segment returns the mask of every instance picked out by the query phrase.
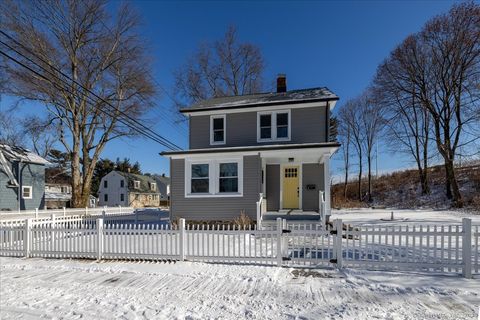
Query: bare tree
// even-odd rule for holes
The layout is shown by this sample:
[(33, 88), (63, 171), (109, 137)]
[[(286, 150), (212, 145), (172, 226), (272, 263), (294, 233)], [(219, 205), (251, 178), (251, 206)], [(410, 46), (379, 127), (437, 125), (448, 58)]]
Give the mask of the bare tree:
[(345, 121), (341, 121), (338, 126), (338, 139), (342, 146), (341, 148), (342, 150), (343, 167), (345, 175), (344, 182), (344, 188), (343, 192), (345, 201), (347, 199), (347, 191), (349, 176), (349, 170), (351, 165), (350, 162), (350, 156), (351, 134), (351, 129), (349, 125)]
[(30, 141), (34, 151), (39, 155), (45, 158), (47, 158), (50, 152), (58, 141), (57, 134), (57, 130), (52, 125), (49, 121), (46, 121), (37, 116), (27, 116), (21, 123), (25, 129), (25, 133), (28, 140)]
[(356, 98), (346, 102), (346, 103), (341, 109), (339, 115), (339, 119), (340, 125), (349, 130), (352, 143), (356, 152), (358, 159), (358, 200), (362, 202), (362, 186), (363, 164), (363, 146), (365, 138), (362, 131), (361, 116), (358, 106), (361, 105), (360, 98)]
[[(6, 30), (10, 36), (18, 42), (12, 41), (8, 44), (21, 53), (10, 52), (16, 59), (45, 76), (39, 76), (9, 60), (5, 59), (3, 65), (9, 80), (3, 88), (4, 93), (24, 99), (43, 103), (48, 111), (48, 121), (60, 128), (59, 140), (71, 157), (72, 191), (72, 202), (74, 207), (82, 207), (87, 204), (90, 193), (91, 182), (96, 164), (102, 151), (111, 140), (133, 134), (132, 129), (121, 124), (119, 120), (126, 115), (137, 120), (152, 106), (151, 98), (155, 91), (149, 75), (151, 71), (149, 60), (146, 56), (142, 40), (137, 32), (139, 19), (128, 5), (121, 5), (114, 19), (107, 14), (106, 2), (94, 0), (74, 1), (51, 1), (3, 1), (0, 5), (1, 30)], [(28, 58), (33, 59), (33, 64)]]
[(395, 68), (391, 61), (387, 60), (380, 66), (374, 79), (374, 83), (372, 91), (375, 96), (377, 103), (381, 104), (385, 110), (387, 134), (386, 138), (394, 143), (389, 144), (391, 150), (395, 153), (404, 153), (413, 158), (417, 166), (422, 194), (426, 194), (430, 193), (430, 189), (428, 179), (428, 168), (429, 160), (432, 156), (430, 149), (431, 117), (427, 109), (423, 107), (414, 94), (410, 94), (399, 90), (390, 77), (389, 69)]
[(368, 202), (372, 202), (372, 161), (374, 146), (378, 141), (385, 124), (385, 118), (383, 106), (375, 101), (371, 92), (371, 90), (367, 90), (364, 94), (357, 99), (357, 109), (360, 127), (360, 131), (363, 136), (362, 142), (363, 142), (362, 148), (363, 147), (367, 161), (368, 173), (368, 183), (367, 198)]
[(24, 129), (18, 124), (17, 119), (6, 113), (7, 112), (0, 111), (0, 143), (12, 145), (17, 146), (25, 146), (25, 132), (21, 129)]
[(175, 72), (176, 83), (175, 88), (177, 95), (184, 99), (189, 103), (194, 103), (208, 98), (232, 95), (240, 95), (258, 92), (262, 89), (262, 76), (264, 69), (264, 61), (259, 47), (250, 43), (240, 43), (237, 37), (236, 27), (230, 26), (223, 39), (212, 43), (205, 43), (200, 46), (196, 54), (188, 60), (185, 66)]
[(458, 149), (480, 139), (479, 124), (479, 112), (480, 52), (480, 5), (472, 2), (468, 2), (454, 5), (448, 14), (439, 15), (428, 22), (420, 33), (410, 36), (397, 48), (393, 51), (389, 58), (396, 68), (387, 68), (390, 77), (397, 89), (408, 95), (414, 95), (425, 109), (429, 111), (433, 124), (433, 132), (436, 145), (439, 152), (443, 159), (446, 173), (446, 185), (447, 197), (452, 198), (454, 206), (463, 207), (463, 202), (455, 172), (454, 163)]

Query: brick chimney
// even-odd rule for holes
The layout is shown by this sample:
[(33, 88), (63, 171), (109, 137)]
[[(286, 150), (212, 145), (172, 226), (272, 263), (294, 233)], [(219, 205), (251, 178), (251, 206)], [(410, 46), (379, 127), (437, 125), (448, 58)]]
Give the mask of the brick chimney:
[(287, 91), (286, 75), (284, 74), (278, 74), (277, 79), (277, 93), (282, 93)]

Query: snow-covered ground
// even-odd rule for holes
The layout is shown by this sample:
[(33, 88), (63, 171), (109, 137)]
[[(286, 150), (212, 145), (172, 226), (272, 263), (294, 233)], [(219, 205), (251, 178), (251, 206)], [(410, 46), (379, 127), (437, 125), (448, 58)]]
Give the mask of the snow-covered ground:
[[(480, 224), (480, 214), (474, 214), (455, 211), (443, 210), (431, 210), (379, 209), (362, 208), (360, 209), (342, 209), (340, 210), (332, 209), (332, 214), (331, 219), (341, 219), (347, 223), (366, 225), (385, 224), (391, 225), (396, 224), (400, 225), (419, 224), (459, 224), (462, 222), (462, 218), (468, 218), (472, 219), (472, 224)], [(394, 214), (394, 221), (390, 221), (391, 214), (392, 210)]]
[(110, 319), (115, 318), (134, 319), (347, 319), (477, 319), (480, 302), (480, 281), (464, 279), (458, 276), (434, 276), (421, 274), (376, 272), (347, 269), (340, 271), (327, 269), (305, 270), (271, 267), (210, 264), (185, 262), (169, 263), (140, 263), (106, 262), (98, 263), (90, 261), (0, 258), (0, 319), (35, 319), (39, 318), (70, 319)]

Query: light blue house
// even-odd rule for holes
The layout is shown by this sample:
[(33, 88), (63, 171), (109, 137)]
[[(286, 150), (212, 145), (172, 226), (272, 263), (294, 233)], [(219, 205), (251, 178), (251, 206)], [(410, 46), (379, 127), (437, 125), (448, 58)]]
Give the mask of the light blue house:
[(19, 147), (4, 144), (0, 144), (0, 211), (7, 211), (30, 210), (37, 208), (42, 209), (46, 206), (44, 197), (45, 191), (45, 167), (48, 161), (36, 154), (26, 149)]

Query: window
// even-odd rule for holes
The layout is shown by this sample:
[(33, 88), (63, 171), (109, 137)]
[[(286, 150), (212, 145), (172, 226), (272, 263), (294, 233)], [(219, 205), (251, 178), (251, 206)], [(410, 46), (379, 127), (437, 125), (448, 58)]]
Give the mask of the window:
[(238, 163), (219, 163), (219, 193), (234, 193), (238, 192)]
[(191, 164), (191, 194), (198, 193), (209, 193), (209, 164)]
[(123, 178), (120, 182), (120, 187), (123, 188), (124, 186), (124, 182)]
[(32, 187), (30, 186), (22, 186), (22, 198), (25, 199), (32, 199)]
[(107, 202), (108, 202), (108, 194), (104, 194), (104, 201)]
[(124, 199), (124, 194), (122, 194), (124, 193), (120, 194), (120, 201), (122, 201), (123, 203)]
[(214, 160), (192, 160), (186, 159), (185, 164), (185, 197), (236, 197), (243, 196), (243, 157), (238, 158), (230, 158)]
[(156, 191), (156, 183), (150, 183), (150, 187), (151, 191)]
[(104, 188), (108, 188), (108, 184), (107, 180), (104, 180)]
[(69, 193), (69, 189), (68, 186), (61, 186), (60, 189), (61, 189), (61, 193)]
[(211, 116), (210, 121), (210, 143), (211, 145), (218, 144), (225, 144), (226, 138), (225, 132), (226, 116), (224, 115), (217, 115), (215, 116)]
[(260, 115), (260, 139), (271, 139), (272, 137), (271, 130), (272, 126), (271, 122), (272, 118), (271, 114), (264, 114)]
[(285, 111), (261, 112), (258, 113), (257, 122), (258, 122), (257, 135), (257, 142), (268, 141), (289, 141), (290, 139), (291, 128), (290, 127), (290, 109)]
[(135, 194), (135, 200), (139, 200), (139, 194)]
[(140, 181), (136, 180), (134, 182), (134, 188), (136, 189), (140, 189)]

